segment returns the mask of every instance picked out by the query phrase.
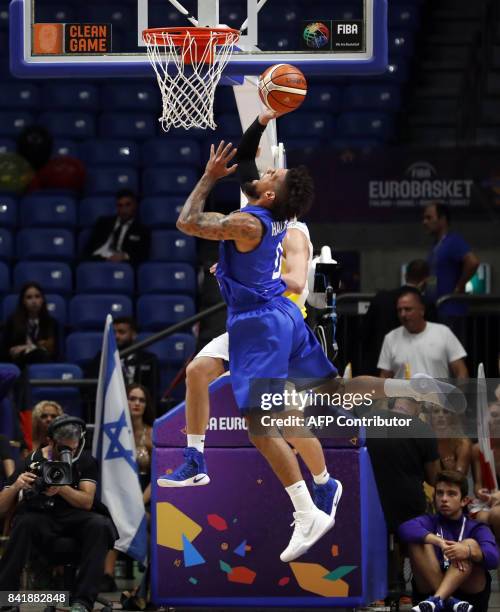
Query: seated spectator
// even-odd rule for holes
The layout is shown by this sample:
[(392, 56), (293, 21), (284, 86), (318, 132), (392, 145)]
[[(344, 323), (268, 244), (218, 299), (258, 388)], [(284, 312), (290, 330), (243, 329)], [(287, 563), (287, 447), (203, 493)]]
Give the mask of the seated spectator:
[(116, 262), (129, 262), (134, 265), (146, 260), (149, 256), (150, 242), (150, 234), (149, 229), (140, 223), (138, 216), (138, 199), (136, 194), (129, 190), (121, 190), (116, 195), (117, 217), (109, 216), (98, 218), (85, 248), (84, 255), (87, 259)]
[[(153, 399), (154, 406), (158, 387), (158, 361), (154, 354), (144, 350), (138, 350), (121, 359), (122, 368), (125, 384), (129, 385), (133, 383), (137, 383), (142, 385), (147, 388)], [(129, 347), (136, 341), (137, 335), (137, 326), (135, 320), (130, 317), (120, 317), (113, 320), (113, 327), (115, 334), (118, 349), (121, 351)], [(100, 350), (89, 364), (85, 373), (87, 377), (94, 378), (98, 378), (101, 356)]]
[(401, 326), (388, 333), (384, 339), (378, 362), (381, 378), (404, 378), (408, 366), (411, 373), (423, 373), (436, 378), (446, 378), (451, 377), (463, 379), (468, 378), (468, 371), (464, 360), (466, 353), (462, 345), (449, 328), (442, 324), (427, 322), (425, 318), (425, 305), (419, 290), (409, 288), (397, 299), (397, 311)]
[(361, 338), (364, 359), (363, 372), (367, 374), (377, 375), (377, 362), (385, 335), (400, 325), (396, 307), (398, 298), (406, 289), (411, 288), (415, 289), (422, 293), (425, 306), (425, 317), (427, 321), (437, 321), (437, 314), (435, 306), (425, 296), (425, 290), (430, 271), (428, 263), (420, 259), (409, 262), (405, 274), (405, 282), (401, 287), (377, 292), (371, 302), (367, 312), (362, 318), (361, 331)]
[(4, 335), (3, 339), (5, 358), (21, 368), (29, 364), (57, 361), (58, 355), (58, 324), (48, 313), (44, 292), (38, 284), (31, 282), (24, 285), (20, 291), (18, 303), (15, 312), (5, 321)]
[(441, 470), (453, 470), (461, 472), (467, 476), (471, 465), (472, 445), (471, 440), (464, 435), (463, 429), (459, 416), (439, 406), (432, 405), (430, 409), (430, 423), (435, 433), (438, 440), (438, 446), (440, 458), (440, 466)]
[[(149, 511), (151, 496), (151, 460), (153, 447), (152, 442), (152, 427), (154, 419), (154, 413), (150, 394), (144, 386), (135, 383), (127, 386), (127, 397), (134, 435), (136, 452), (136, 458), (141, 486), (143, 493), (143, 500), (145, 507)], [(118, 551), (114, 550), (107, 553), (102, 591), (113, 591), (117, 589), (114, 579), (114, 572)], [(134, 598), (137, 591), (126, 593), (124, 599)]]
[(35, 405), (32, 411), (32, 419), (31, 446), (30, 451), (39, 449), (45, 446), (49, 443), (48, 430), (51, 423), (59, 416), (63, 415), (62, 407), (57, 403), (53, 401), (43, 400)]
[(489, 528), (466, 516), (464, 510), (468, 502), (467, 494), (468, 490), (467, 480), (463, 473), (452, 471), (442, 471), (437, 476), (435, 492), (435, 503), (437, 511), (435, 515), (424, 514), (402, 524), (399, 529), (400, 540), (408, 544), (410, 559), (415, 583), (414, 600), (420, 602), (412, 608), (417, 612), (438, 612), (445, 609), (457, 612), (487, 612), (491, 586), (491, 580), (488, 570), (497, 568), (499, 560), (499, 554), (494, 537)]
[[(483, 472), (483, 463), (481, 456), (479, 444), (475, 443), (472, 448), (472, 467), (474, 482), (474, 492), (476, 497), (473, 501), (470, 507), (470, 514), (478, 521), (488, 524), (493, 531), (498, 541), (500, 541), (500, 491), (498, 489), (489, 489), (485, 487)], [(495, 463), (495, 467), (497, 482), (498, 484), (500, 480), (500, 402), (495, 402), (489, 405), (489, 409), (490, 417), (489, 421), (490, 441)]]
[[(112, 548), (118, 536), (116, 529), (105, 507), (95, 499), (98, 470), (96, 461), (88, 452), (83, 450), (85, 426), (83, 421), (74, 417), (60, 416), (52, 423), (48, 433), (50, 442), (45, 448), (34, 451), (26, 460), (24, 467), (15, 472), (0, 495), (0, 513), (6, 513), (16, 506), (20, 492), (24, 492), (15, 510), (8, 545), (0, 561), (0, 591), (19, 591), (22, 570), (31, 553), (35, 551), (43, 556), (50, 552), (54, 538), (68, 536), (75, 539), (79, 546), (79, 568), (74, 589), (72, 593), (71, 612), (87, 612), (92, 610), (98, 591), (98, 586), (103, 573), (104, 561), (107, 551)], [(37, 487), (34, 466), (39, 466), (50, 460), (59, 460), (62, 447), (69, 447), (73, 456), (71, 485)]]

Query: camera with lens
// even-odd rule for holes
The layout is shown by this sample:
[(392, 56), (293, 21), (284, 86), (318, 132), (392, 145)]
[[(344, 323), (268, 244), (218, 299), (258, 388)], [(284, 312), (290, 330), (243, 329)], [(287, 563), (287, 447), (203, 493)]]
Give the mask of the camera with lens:
[(58, 447), (58, 452), (60, 459), (59, 461), (49, 460), (30, 464), (30, 472), (37, 476), (31, 487), (24, 492), (24, 499), (32, 505), (35, 504), (41, 508), (45, 509), (53, 506), (53, 501), (50, 497), (40, 496), (48, 487), (55, 486), (72, 485), (72, 450), (66, 446)]

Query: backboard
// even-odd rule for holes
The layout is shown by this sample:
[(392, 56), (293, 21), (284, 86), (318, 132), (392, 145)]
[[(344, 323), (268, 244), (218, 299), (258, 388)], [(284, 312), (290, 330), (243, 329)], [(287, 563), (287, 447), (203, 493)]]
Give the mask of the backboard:
[(10, 61), (13, 74), (20, 77), (139, 77), (152, 75), (141, 33), (147, 27), (212, 26), (223, 24), (241, 30), (241, 40), (225, 72), (225, 76), (257, 75), (274, 63), (291, 63), (302, 69), (306, 75), (367, 74), (383, 72), (387, 64), (387, 0), (88, 0), (12, 0), (10, 7)]

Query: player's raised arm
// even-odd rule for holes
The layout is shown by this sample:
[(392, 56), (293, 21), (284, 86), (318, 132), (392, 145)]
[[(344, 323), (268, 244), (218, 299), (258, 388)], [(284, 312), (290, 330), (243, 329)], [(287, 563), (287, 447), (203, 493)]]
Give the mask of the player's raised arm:
[(226, 145), (222, 140), (216, 150), (214, 145), (211, 146), (210, 157), (207, 163), (204, 174), (184, 204), (176, 224), (178, 229), (187, 234), (211, 240), (232, 240), (250, 244), (259, 242), (262, 235), (262, 225), (253, 215), (242, 213), (237, 213), (230, 215), (225, 215), (218, 213), (207, 213), (203, 211), (207, 197), (217, 181), (221, 178), (231, 175), (237, 170), (237, 164), (230, 164), (238, 151), (230, 143)]
[(238, 151), (235, 160), (238, 164), (238, 177), (241, 185), (247, 182), (259, 179), (259, 174), (255, 160), (261, 138), (269, 122), (280, 115), (272, 109), (264, 108), (255, 120), (245, 131), (238, 146)]

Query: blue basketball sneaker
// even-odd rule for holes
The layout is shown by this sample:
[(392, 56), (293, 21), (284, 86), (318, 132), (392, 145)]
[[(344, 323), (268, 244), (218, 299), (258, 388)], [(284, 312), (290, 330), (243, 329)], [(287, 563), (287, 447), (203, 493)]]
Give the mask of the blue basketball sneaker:
[(171, 474), (167, 474), (157, 479), (157, 484), (161, 487), (176, 487), (199, 486), (210, 484), (210, 479), (207, 473), (204, 454), (192, 447), (188, 447), (184, 451), (185, 462), (180, 466)]
[(412, 612), (441, 612), (445, 610), (445, 605), (443, 601), (438, 597), (432, 596), (420, 602), (412, 608)]
[(327, 514), (334, 520), (336, 512), (343, 490), (341, 482), (331, 477), (324, 485), (317, 485), (314, 481), (312, 486), (313, 490), (313, 500), (315, 505), (321, 510)]
[(445, 601), (446, 609), (452, 612), (470, 612), (473, 610), (473, 606), (469, 602), (462, 600), (456, 598), (450, 597)]

